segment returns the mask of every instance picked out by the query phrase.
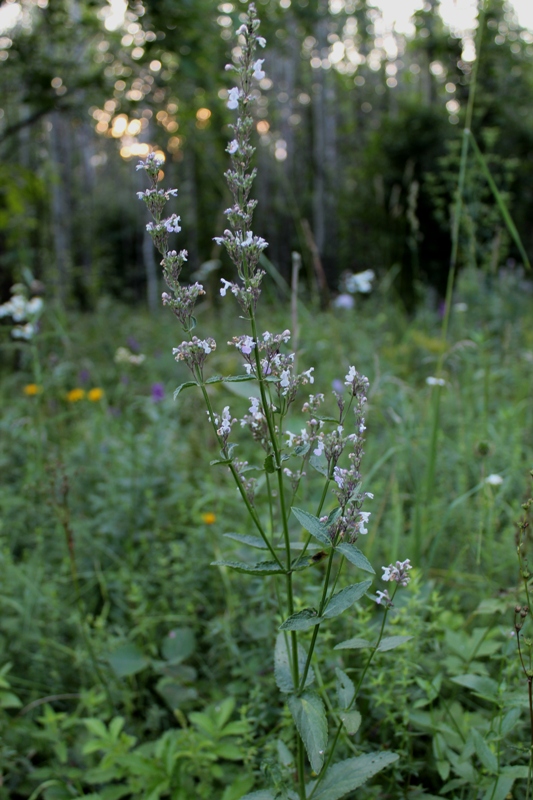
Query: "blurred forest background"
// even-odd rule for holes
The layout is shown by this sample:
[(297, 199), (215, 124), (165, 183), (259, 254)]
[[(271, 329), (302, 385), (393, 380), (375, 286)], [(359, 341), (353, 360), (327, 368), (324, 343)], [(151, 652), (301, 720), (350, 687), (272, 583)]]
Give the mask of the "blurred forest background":
[[(6, 299), (23, 266), (45, 284), (47, 295), (67, 305), (90, 309), (104, 293), (128, 301), (158, 302), (158, 267), (149, 236), (143, 235), (145, 207), (134, 196), (145, 184), (134, 168), (139, 158), (156, 148), (165, 154), (165, 186), (179, 186), (179, 198), (172, 208), (183, 217), (180, 245), (189, 249), (189, 274), (225, 268), (212, 237), (222, 232), (229, 198), (223, 177), (232, 116), (225, 103), (233, 76), (223, 68), (231, 59), (235, 26), (245, 7), (240, 0), (129, 0), (5, 0), (0, 7), (0, 296)], [(271, 242), (267, 257), (288, 280), (293, 249), (301, 253), (309, 284), (334, 292), (342, 288), (342, 274), (371, 268), (381, 275), (389, 271), (408, 311), (413, 308), (424, 283), (443, 296), (450, 257), (450, 215), (457, 179), (462, 122), (475, 52), (473, 41), (444, 26), (437, 0), (428, 0), (413, 18), (412, 36), (388, 30), (378, 10), (365, 0), (257, 0), (267, 46), (264, 52), (266, 77), (257, 85), (257, 232)], [(533, 34), (520, 27), (511, 7), (501, 0), (487, 0), (473, 128), (529, 254), (533, 256)], [(490, 271), (519, 258), (481, 171), (471, 160), (466, 183), (459, 263)]]

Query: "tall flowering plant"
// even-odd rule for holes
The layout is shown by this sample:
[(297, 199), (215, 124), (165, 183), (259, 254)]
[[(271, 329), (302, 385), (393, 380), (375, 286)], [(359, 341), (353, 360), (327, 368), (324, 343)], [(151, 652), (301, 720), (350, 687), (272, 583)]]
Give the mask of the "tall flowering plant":
[[(177, 191), (158, 189), (161, 161), (153, 154), (137, 167), (146, 171), (151, 186), (139, 195), (154, 217), (147, 227), (162, 258), (162, 269), (168, 289), (162, 296), (164, 305), (171, 307), (188, 337), (173, 350), (176, 359), (187, 364), (193, 378), (177, 388), (176, 395), (188, 387), (197, 387), (202, 394), (221, 455), (213, 462), (228, 467), (255, 529), (255, 535), (232, 537), (267, 555), (260, 561), (217, 561), (219, 566), (284, 582), (284, 592), (279, 592), (281, 623), (274, 650), (274, 674), (277, 687), (288, 705), (295, 729), (295, 771), (278, 774), (274, 786), (245, 795), (248, 800), (273, 800), (276, 796), (299, 800), (337, 800), (398, 759), (392, 752), (368, 753), (333, 764), (335, 748), (341, 736), (356, 733), (362, 720), (355, 704), (362, 680), (378, 649), (390, 649), (397, 641), (384, 648), (383, 631), (395, 593), (379, 592), (374, 599), (384, 610), (383, 623), (376, 643), (367, 642), (369, 651), (358, 686), (341, 668), (336, 670), (336, 699), (325, 698), (325, 688), (317, 688), (313, 666), (319, 631), (369, 593), (373, 578), (368, 577), (336, 590), (341, 570), (348, 566), (369, 577), (375, 570), (358, 546), (358, 539), (366, 534), (370, 512), (365, 509), (373, 494), (362, 490), (361, 474), (368, 382), (352, 365), (344, 377), (345, 393), (335, 393), (335, 416), (322, 415), (323, 393), (309, 394), (302, 407), (308, 422), (298, 433), (289, 429), (288, 418), (303, 389), (315, 383), (313, 367), (298, 373), (295, 367), (295, 354), (289, 351), (290, 332), (259, 331), (256, 314), (264, 273), (258, 263), (268, 242), (253, 233), (252, 220), (256, 202), (250, 195), (256, 171), (250, 166), (255, 149), (251, 143), (254, 81), (264, 78), (263, 59), (255, 56), (267, 42), (258, 34), (259, 22), (254, 5), (250, 3), (246, 20), (237, 31), (241, 55), (227, 69), (235, 75), (237, 85), (229, 91), (228, 107), (238, 112), (227, 149), (232, 164), (225, 174), (233, 204), (225, 211), (229, 226), (215, 241), (225, 249), (236, 270), (234, 280), (222, 279), (221, 296), (233, 295), (249, 325), (249, 333), (236, 336), (227, 344), (241, 353), (243, 372), (237, 376), (206, 376), (206, 363), (217, 346), (213, 337), (199, 338), (192, 333), (195, 328), (194, 305), (204, 291), (202, 284), (182, 285), (179, 278), (188, 253), (168, 249), (169, 234), (180, 231), (179, 216), (162, 217), (165, 204)], [(257, 385), (248, 410), (240, 422), (258, 446), (266, 479), (266, 498), (260, 495), (256, 480), (249, 478), (248, 464), (235, 458), (233, 430), (238, 420), (232, 416), (229, 405), (218, 411), (213, 407), (207, 385), (227, 381), (249, 381)], [(318, 606), (296, 610), (295, 578), (325, 561)], [(323, 476), (323, 488), (312, 511), (292, 505), (309, 467)], [(408, 583), (408, 560), (384, 568), (383, 580), (393, 582), (395, 589)], [(342, 649), (360, 648), (361, 638), (339, 643)], [(327, 736), (333, 722), (334, 736)], [(326, 707), (333, 710), (329, 720)]]

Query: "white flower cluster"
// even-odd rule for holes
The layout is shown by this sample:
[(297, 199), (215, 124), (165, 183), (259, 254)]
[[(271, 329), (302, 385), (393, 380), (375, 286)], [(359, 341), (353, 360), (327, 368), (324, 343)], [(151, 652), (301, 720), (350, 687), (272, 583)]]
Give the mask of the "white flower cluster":
[(26, 323), (15, 325), (11, 331), (12, 338), (27, 340), (31, 340), (37, 331), (37, 321), (42, 312), (44, 306), (43, 301), (40, 297), (34, 297), (28, 300), (22, 292), (24, 287), (18, 284), (11, 288), (12, 294), (11, 299), (0, 306), (0, 318), (10, 317), (16, 323)]
[(177, 348), (173, 348), (173, 354), (175, 357), (176, 361), (184, 361), (195, 375), (195, 368), (202, 369), (205, 362), (206, 357), (216, 349), (216, 343), (214, 339), (210, 337), (203, 341), (194, 335), (191, 340), (182, 342)]

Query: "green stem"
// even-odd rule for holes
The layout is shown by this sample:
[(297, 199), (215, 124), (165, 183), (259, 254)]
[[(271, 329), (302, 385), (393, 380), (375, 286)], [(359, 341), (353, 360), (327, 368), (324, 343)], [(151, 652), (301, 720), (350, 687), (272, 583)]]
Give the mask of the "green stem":
[[(318, 611), (318, 616), (321, 616), (325, 608), (327, 601), (329, 583), (335, 550), (332, 546), (329, 557), (324, 582), (322, 595)], [(299, 687), (298, 692), (303, 691), (309, 670), (314, 650), (320, 627), (320, 623), (314, 627), (310, 645), (306, 662)]]
[[(272, 556), (281, 568), (284, 568), (269, 539), (261, 524), (255, 509), (251, 504), (238, 473), (232, 461), (229, 461), (228, 466), (231, 472), (243, 501), (261, 537), (266, 545)], [(217, 432), (216, 425), (214, 421), (214, 412), (202, 376), (196, 376), (204, 398), (205, 403), (209, 413), (209, 417), (219, 444), (221, 444), (220, 438)]]
[[(352, 701), (346, 710), (349, 710), (354, 704), (357, 698), (364, 679), (376, 652), (382, 639), (388, 614), (397, 590), (399, 584), (396, 584), (390, 601), (390, 605), (385, 608), (384, 614), (377, 641), (372, 649), (362, 674), (355, 690)], [(308, 799), (311, 800), (316, 790), (325, 776), (330, 765), (342, 730), (342, 721), (340, 721), (337, 727), (336, 733), (332, 743), (328, 757), (319, 775), (316, 783)]]

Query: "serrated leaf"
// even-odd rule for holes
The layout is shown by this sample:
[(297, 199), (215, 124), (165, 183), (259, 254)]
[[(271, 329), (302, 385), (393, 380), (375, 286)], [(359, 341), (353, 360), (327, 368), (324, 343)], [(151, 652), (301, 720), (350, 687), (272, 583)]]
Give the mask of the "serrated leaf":
[(323, 614), (324, 618), (332, 618), (341, 614), (349, 608), (359, 599), (363, 596), (371, 585), (372, 581), (368, 580), (360, 583), (349, 586), (336, 593), (330, 600)]
[(176, 400), (181, 391), (187, 388), (194, 386), (198, 386), (197, 382), (193, 381), (187, 381), (178, 386), (173, 395), (173, 399)]
[(255, 376), (249, 375), (245, 375), (227, 376), (223, 378), (223, 381), (228, 383), (245, 382), (256, 380)]
[(400, 646), (414, 637), (410, 636), (407, 636), (395, 635), (397, 636), (384, 637), (377, 648), (377, 652), (385, 652), (396, 648)]
[(143, 670), (148, 665), (149, 660), (134, 642), (126, 642), (110, 653), (107, 659), (111, 666), (116, 676), (120, 678), (132, 676)]
[(310, 629), (320, 623), (324, 618), (319, 616), (317, 610), (312, 608), (308, 608), (292, 615), (283, 622), (279, 628), (279, 630), (285, 630), (302, 631)]
[(491, 773), (494, 774), (498, 772), (498, 761), (496, 756), (489, 747), (483, 736), (474, 728), (471, 732), (472, 738), (475, 748), (476, 753), (483, 766)]
[(464, 674), (451, 679), (453, 682), (468, 688), (485, 698), (494, 702), (498, 702), (498, 686), (497, 682), (490, 678), (485, 676), (481, 676), (473, 674)]
[(265, 458), (263, 466), (265, 471), (269, 474), (273, 474), (276, 470), (274, 459), (274, 455), (271, 453)]
[[(288, 635), (280, 632), (277, 636), (274, 657), (274, 670), (276, 683), (281, 692), (286, 694), (296, 691), (294, 686), (288, 647), (290, 648), (290, 639)], [(307, 659), (307, 654), (305, 648), (298, 642), (298, 658), (299, 676), (303, 675)], [(304, 689), (314, 682), (314, 673), (311, 667), (308, 672)]]
[(286, 570), (275, 561), (269, 561), (259, 562), (255, 564), (248, 564), (243, 562), (233, 561), (219, 560), (211, 563), (211, 566), (224, 566), (236, 570), (237, 572), (261, 575), (282, 574), (286, 574)]
[(277, 749), (278, 755), (281, 765), (285, 767), (291, 767), (294, 763), (294, 758), (291, 752), (285, 743), (281, 739), (277, 739)]
[(336, 546), (335, 550), (340, 553), (351, 563), (359, 568), (372, 574), (375, 574), (375, 571), (367, 558), (355, 545), (344, 542)]
[(342, 670), (338, 668), (335, 668), (336, 680), (336, 689), (339, 707), (342, 709), (346, 709), (351, 705), (355, 692), (354, 684), (346, 673)]
[(296, 447), (293, 451), (293, 455), (298, 457), (302, 457), (306, 455), (308, 452), (310, 448), (310, 442), (306, 442)]
[(324, 762), (328, 736), (327, 724), (325, 708), (322, 699), (316, 691), (308, 690), (299, 696), (291, 695), (287, 701), (295, 724), (303, 742), (312, 768), (316, 773), (320, 772)]
[(257, 549), (261, 549), (265, 550), (268, 549), (267, 546), (262, 538), (250, 535), (244, 535), (233, 533), (225, 533), (224, 537), (234, 540), (240, 543), (245, 544)]
[(322, 456), (317, 456), (313, 454), (310, 458), (309, 461), (310, 466), (325, 477), (329, 477), (328, 474), (328, 465), (326, 459)]
[(313, 800), (338, 800), (359, 787), (376, 774), (398, 760), (398, 755), (390, 752), (380, 752), (349, 759), (338, 763), (328, 769), (324, 778), (320, 783), (315, 791), (313, 791), (316, 784), (315, 780), (309, 784), (308, 797), (313, 793)]
[(368, 647), (372, 647), (372, 643), (368, 640), (358, 637), (354, 637), (340, 643), (334, 647), (335, 650), (350, 649), (363, 649)]
[(291, 511), (301, 525), (306, 530), (322, 544), (329, 547), (331, 546), (331, 540), (328, 533), (327, 528), (320, 520), (319, 518), (302, 509), (292, 507)]
[(349, 735), (355, 735), (359, 729), (362, 721), (361, 713), (357, 710), (347, 711), (341, 712), (339, 716), (345, 727)]

